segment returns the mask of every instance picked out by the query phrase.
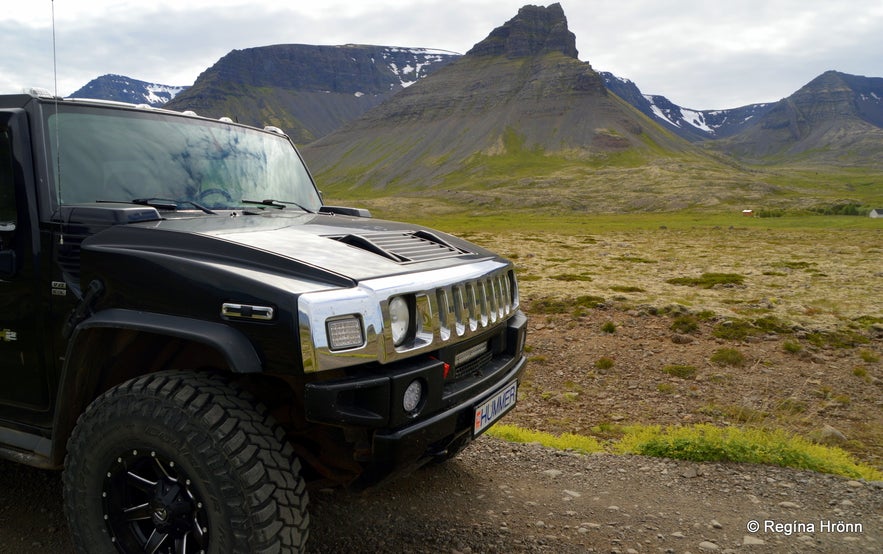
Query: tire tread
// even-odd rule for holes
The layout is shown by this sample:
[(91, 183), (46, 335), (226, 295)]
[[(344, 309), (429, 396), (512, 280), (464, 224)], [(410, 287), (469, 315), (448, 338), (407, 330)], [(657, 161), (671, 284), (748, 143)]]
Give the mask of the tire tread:
[[(64, 482), (65, 504), (69, 520), (75, 520), (80, 508), (76, 501), (85, 493), (75, 477), (89, 465), (100, 461), (90, 459), (91, 430), (134, 415), (160, 420), (170, 429), (188, 434), (187, 441), (198, 455), (203, 456), (213, 468), (225, 468), (237, 477), (236, 487), (230, 486), (231, 476), (222, 471), (216, 474), (231, 513), (243, 515), (242, 525), (234, 526), (238, 552), (303, 552), (308, 535), (309, 517), (307, 509), (308, 497), (300, 463), (281, 428), (256, 399), (218, 375), (182, 372), (161, 372), (138, 377), (109, 390), (93, 402), (81, 416), (69, 441)], [(70, 528), (76, 545), (87, 546), (78, 525), (72, 524)]]

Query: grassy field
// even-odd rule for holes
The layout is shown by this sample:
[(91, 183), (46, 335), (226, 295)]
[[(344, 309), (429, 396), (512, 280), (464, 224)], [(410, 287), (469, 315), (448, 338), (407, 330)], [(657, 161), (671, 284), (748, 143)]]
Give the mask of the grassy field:
[[(746, 166), (726, 157), (697, 149), (680, 153), (637, 152), (633, 151), (589, 154), (583, 151), (548, 153), (517, 148), (505, 148), (499, 153), (477, 153), (455, 172), (415, 182), (391, 180), (380, 186), (352, 186), (360, 179), (321, 171), (317, 176), (328, 196), (375, 207), (378, 212), (429, 214), (489, 214), (515, 211), (523, 215), (596, 216), (606, 214), (631, 214), (643, 219), (648, 214), (704, 214), (709, 219), (720, 214), (737, 214), (746, 208), (765, 215), (847, 214), (866, 213), (873, 208), (883, 208), (883, 170), (855, 167), (816, 167), (808, 165)], [(424, 163), (429, 174), (437, 161), (427, 159)]]
[[(841, 446), (879, 469), (883, 458), (883, 298), (877, 292), (883, 290), (883, 221), (862, 217), (828, 216), (758, 219), (735, 215), (680, 214), (539, 218), (473, 218), (465, 225), (457, 218), (426, 221), (457, 233), (510, 257), (518, 268), (520, 291), (533, 327), (547, 326), (529, 339), (536, 355), (524, 390), (526, 409), (514, 419), (534, 430), (604, 436), (612, 418), (635, 426), (705, 422), (814, 437), (829, 424), (850, 437)], [(655, 338), (640, 325), (670, 325), (670, 333), (690, 334), (693, 343), (685, 347)], [(669, 314), (659, 318), (630, 318), (631, 313)], [(598, 397), (611, 399), (610, 407), (596, 408)], [(637, 396), (628, 391), (636, 387), (647, 392)], [(575, 416), (572, 410), (582, 410), (586, 417)]]
[[(790, 433), (811, 438), (830, 424), (850, 437), (840, 445), (874, 467), (883, 468), (883, 320), (883, 220), (865, 217), (811, 215), (769, 218), (744, 217), (739, 213), (668, 213), (596, 215), (518, 213), (464, 214), (428, 201), (371, 201), (376, 216), (416, 222), (464, 237), (509, 257), (516, 265), (523, 305), (531, 319), (531, 369), (519, 395), (522, 406), (510, 420), (536, 432), (586, 434), (604, 440), (613, 428), (704, 423)], [(672, 333), (690, 335), (691, 345), (672, 344)]]
[[(620, 302), (623, 306), (649, 304), (659, 306), (678, 304), (697, 310), (707, 309), (724, 316), (776, 316), (789, 323), (818, 327), (851, 327), (869, 322), (883, 323), (883, 296), (876, 293), (883, 289), (883, 220), (866, 217), (810, 215), (768, 218), (746, 217), (738, 213), (662, 213), (579, 215), (513, 212), (463, 214), (432, 203), (402, 199), (369, 202), (376, 216), (412, 221), (467, 238), (510, 257), (518, 267), (522, 294), (527, 298), (595, 296)], [(729, 275), (736, 283), (702, 283), (703, 276)], [(693, 286), (683, 280), (698, 280)]]

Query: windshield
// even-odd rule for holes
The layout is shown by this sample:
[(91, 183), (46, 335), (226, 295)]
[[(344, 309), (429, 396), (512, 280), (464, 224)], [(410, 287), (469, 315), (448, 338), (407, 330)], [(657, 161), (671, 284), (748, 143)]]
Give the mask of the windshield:
[(55, 181), (56, 196), (59, 205), (103, 201), (128, 202), (147, 199), (170, 201), (185, 209), (194, 209), (194, 205), (215, 209), (240, 209), (250, 205), (246, 201), (269, 199), (318, 211), (321, 201), (307, 170), (293, 146), (286, 138), (273, 134), (226, 123), (155, 112), (75, 105), (60, 105), (57, 114), (54, 109), (47, 119), (47, 130)]

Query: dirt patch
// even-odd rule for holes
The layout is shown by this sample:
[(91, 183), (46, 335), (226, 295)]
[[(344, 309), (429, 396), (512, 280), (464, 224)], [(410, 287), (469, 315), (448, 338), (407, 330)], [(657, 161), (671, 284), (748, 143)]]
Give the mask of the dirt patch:
[(815, 346), (806, 332), (779, 334), (766, 332), (740, 340), (717, 339), (713, 334), (727, 319), (713, 318), (707, 320), (685, 317), (683, 313), (655, 314), (639, 309), (625, 311), (609, 308), (592, 308), (583, 315), (533, 316), (529, 333), (530, 362), (525, 384), (520, 389), (519, 407), (505, 421), (543, 431), (615, 436), (617, 426), (632, 424), (682, 425), (705, 423), (782, 428), (850, 451), (866, 462), (883, 468), (883, 378), (880, 361), (883, 357), (883, 340), (875, 334), (859, 347)]

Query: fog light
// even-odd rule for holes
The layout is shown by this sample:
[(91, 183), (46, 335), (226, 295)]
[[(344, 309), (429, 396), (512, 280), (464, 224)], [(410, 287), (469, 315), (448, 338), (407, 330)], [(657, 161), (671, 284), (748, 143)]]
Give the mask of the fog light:
[(348, 316), (350, 317), (336, 319), (327, 321), (326, 324), (329, 346), (331, 350), (340, 350), (359, 347), (363, 345), (364, 341), (364, 337), (360, 318), (356, 316)]
[(408, 386), (403, 396), (403, 408), (405, 412), (410, 414), (415, 412), (422, 402), (424, 394), (424, 388), (422, 382), (419, 380), (413, 380)]

